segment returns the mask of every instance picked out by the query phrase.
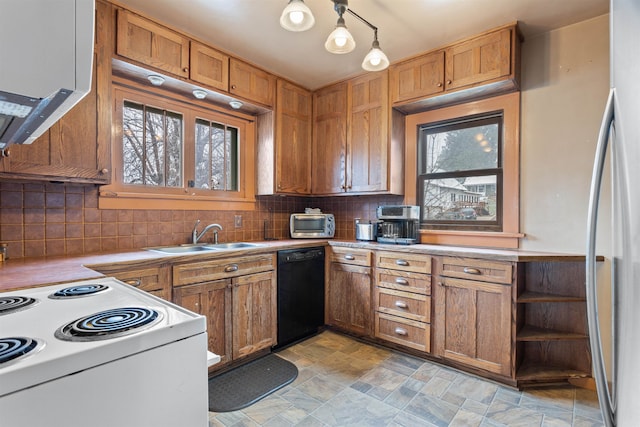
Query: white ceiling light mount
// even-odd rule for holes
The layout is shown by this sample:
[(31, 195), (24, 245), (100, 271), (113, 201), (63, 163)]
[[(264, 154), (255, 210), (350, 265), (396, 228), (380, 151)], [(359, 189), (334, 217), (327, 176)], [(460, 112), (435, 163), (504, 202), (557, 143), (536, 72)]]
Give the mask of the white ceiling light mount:
[[(338, 15), (338, 20), (335, 28), (326, 40), (325, 45), (326, 50), (332, 53), (339, 54), (349, 53), (355, 49), (356, 45), (355, 41), (346, 26), (343, 16), (345, 12), (347, 12), (362, 22), (374, 31), (374, 38), (371, 49), (364, 59), (362, 66), (366, 71), (378, 71), (386, 69), (389, 65), (389, 60), (380, 47), (377, 36), (378, 28), (373, 25), (353, 11), (348, 8), (348, 0), (332, 0), (334, 4), (334, 9)], [(282, 27), (291, 31), (303, 31), (313, 26), (313, 17), (308, 7), (304, 4), (302, 0), (290, 0), (281, 17), (280, 22)], [(295, 26), (288, 23), (295, 19), (302, 23), (307, 16), (306, 10), (311, 18), (312, 23), (302, 30), (302, 25)], [(305, 12), (300, 12), (296, 8), (300, 6), (304, 7)]]
[(150, 75), (146, 78), (150, 81), (152, 85), (157, 86), (161, 86), (165, 81), (165, 80), (162, 76), (156, 75)]
[(202, 99), (206, 98), (207, 94), (207, 92), (203, 90), (199, 89), (194, 89), (192, 93), (193, 93), (194, 97), (198, 99)]
[(305, 31), (313, 27), (315, 20), (311, 11), (306, 5), (303, 0), (290, 0), (288, 4), (285, 8), (280, 18), (280, 23), (282, 27), (290, 31), (298, 32), (301, 31)]

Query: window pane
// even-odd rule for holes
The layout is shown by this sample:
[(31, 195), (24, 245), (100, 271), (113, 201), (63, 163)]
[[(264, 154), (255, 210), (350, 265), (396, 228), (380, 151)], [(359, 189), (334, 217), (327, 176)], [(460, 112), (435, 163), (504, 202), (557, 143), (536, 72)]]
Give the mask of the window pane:
[(498, 167), (499, 126), (497, 122), (478, 126), (470, 126), (464, 123), (465, 129), (460, 125), (454, 126), (427, 128), (421, 130), (419, 143), (421, 147), (420, 174), (451, 172), (470, 170), (489, 169)]
[(197, 120), (196, 125), (195, 175), (195, 188), (210, 189), (211, 187), (211, 179), (210, 174), (211, 170), (210, 129), (208, 122), (201, 120)]
[(182, 186), (182, 118), (179, 114), (168, 112), (166, 114), (166, 146), (168, 156), (167, 161), (168, 165), (166, 183), (167, 186), (178, 187)]
[(492, 222), (496, 221), (497, 197), (497, 175), (491, 175), (467, 177), (436, 179), (424, 179), (422, 183), (422, 221), (465, 221), (474, 222), (483, 221)]
[(163, 186), (165, 182), (165, 134), (164, 117), (162, 111), (147, 107), (145, 116), (146, 126), (145, 149), (146, 159), (144, 173), (144, 184), (148, 185)]
[(212, 147), (211, 168), (211, 189), (224, 190), (225, 188), (224, 184), (225, 170), (225, 135), (224, 126), (216, 123), (211, 123), (211, 143)]
[(123, 109), (123, 139), (122, 143), (123, 157), (123, 182), (126, 184), (143, 184), (143, 179), (142, 175), (144, 156), (144, 135), (143, 128), (144, 124), (143, 115), (143, 106), (125, 101)]

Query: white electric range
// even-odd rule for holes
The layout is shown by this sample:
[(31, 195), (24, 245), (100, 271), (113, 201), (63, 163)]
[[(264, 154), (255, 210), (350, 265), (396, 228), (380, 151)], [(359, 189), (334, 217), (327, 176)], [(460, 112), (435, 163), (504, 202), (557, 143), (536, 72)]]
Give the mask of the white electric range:
[(55, 426), (168, 426), (203, 427), (208, 425), (207, 365), (220, 359), (207, 352), (206, 322), (204, 317), (111, 278), (102, 278), (92, 280), (0, 293), (0, 424), (14, 427)]

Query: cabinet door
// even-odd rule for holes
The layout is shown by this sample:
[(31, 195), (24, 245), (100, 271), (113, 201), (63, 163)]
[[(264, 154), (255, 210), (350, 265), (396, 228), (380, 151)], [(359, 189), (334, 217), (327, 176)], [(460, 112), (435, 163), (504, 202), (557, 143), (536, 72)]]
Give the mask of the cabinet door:
[(443, 356), (448, 359), (505, 376), (511, 376), (511, 286), (460, 279), (441, 278), (438, 304), (444, 307)]
[(273, 108), (276, 88), (276, 77), (260, 69), (238, 60), (234, 58), (230, 58), (229, 87), (229, 93), (269, 106)]
[(510, 75), (512, 71), (511, 60), (511, 49), (512, 39), (515, 35), (513, 29), (508, 28), (503, 30), (485, 35), (453, 46), (447, 49), (445, 61), (446, 66), (445, 75), (446, 90), (456, 89), (481, 84)]
[(373, 332), (372, 328), (373, 322), (371, 286), (371, 268), (337, 263), (332, 263), (330, 271), (328, 306), (328, 323), (361, 335), (371, 336)]
[(174, 289), (174, 303), (192, 311), (207, 316), (208, 349), (221, 357), (221, 362), (214, 366), (218, 367), (232, 360), (231, 319), (231, 280), (220, 280), (179, 287)]
[(227, 92), (229, 88), (229, 56), (195, 41), (191, 41), (190, 46), (190, 79)]
[(397, 64), (393, 65), (389, 68), (390, 80), (390, 94), (392, 103), (404, 102), (409, 100), (422, 98), (443, 92), (444, 88), (444, 51), (437, 51)]
[(83, 99), (48, 130), (31, 144), (25, 145), (14, 145), (10, 147), (10, 156), (4, 159), (4, 166), (0, 172), (0, 178), (9, 178), (64, 181), (69, 182), (105, 184), (109, 183), (109, 160), (106, 154), (108, 149), (98, 137), (98, 100), (96, 87), (97, 83), (97, 67), (94, 67), (91, 91)]
[(311, 190), (311, 179), (312, 99), (311, 92), (283, 80), (278, 80), (277, 85), (275, 160), (276, 175), (276, 193), (299, 194), (309, 194)]
[(346, 188), (346, 141), (347, 87), (345, 82), (315, 91), (313, 97), (314, 113), (312, 165), (312, 194), (328, 194), (343, 193)]
[(275, 272), (271, 271), (257, 274), (242, 276), (233, 279), (232, 287), (233, 327), (233, 358), (235, 359), (275, 345), (277, 340), (277, 309)]
[(182, 35), (127, 11), (119, 9), (118, 14), (116, 50), (117, 54), (142, 63), (182, 77), (189, 77), (189, 40)]
[(347, 192), (358, 192), (386, 191), (388, 187), (389, 110), (388, 96), (388, 72), (370, 73), (348, 81), (348, 101), (347, 110), (349, 114), (349, 131), (347, 141)]

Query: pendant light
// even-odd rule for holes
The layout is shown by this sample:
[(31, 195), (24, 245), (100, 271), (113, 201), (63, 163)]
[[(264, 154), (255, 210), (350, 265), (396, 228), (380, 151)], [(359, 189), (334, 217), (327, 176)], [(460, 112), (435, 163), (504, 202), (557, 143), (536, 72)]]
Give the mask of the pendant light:
[(288, 4), (284, 9), (280, 18), (280, 25), (287, 30), (296, 32), (305, 31), (313, 27), (315, 20), (311, 11), (306, 5), (303, 0), (290, 0)]
[(336, 54), (341, 54), (348, 53), (354, 50), (356, 46), (355, 40), (347, 29), (342, 15), (339, 16), (336, 27), (332, 33), (330, 34), (325, 43), (325, 49), (330, 52)]
[(362, 64), (362, 68), (367, 71), (380, 71), (386, 69), (389, 65), (389, 61), (387, 57), (381, 49), (377, 37), (377, 29), (374, 32), (374, 40), (372, 44), (372, 48), (365, 57)]

